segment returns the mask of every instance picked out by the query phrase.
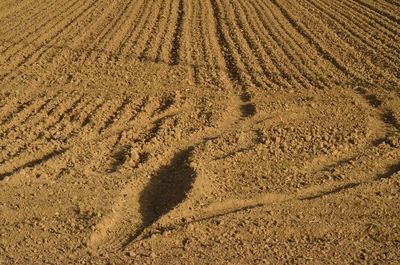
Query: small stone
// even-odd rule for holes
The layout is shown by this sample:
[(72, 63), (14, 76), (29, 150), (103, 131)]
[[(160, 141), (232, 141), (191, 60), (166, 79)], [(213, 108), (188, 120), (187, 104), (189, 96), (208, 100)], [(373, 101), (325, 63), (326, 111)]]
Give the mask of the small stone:
[(132, 251), (130, 251), (125, 254), (130, 257), (134, 257), (137, 255)]

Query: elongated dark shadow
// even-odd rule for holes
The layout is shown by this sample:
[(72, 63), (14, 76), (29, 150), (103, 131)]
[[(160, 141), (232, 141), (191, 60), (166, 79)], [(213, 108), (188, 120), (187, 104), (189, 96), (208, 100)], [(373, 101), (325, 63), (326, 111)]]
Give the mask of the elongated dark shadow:
[(186, 198), (186, 194), (190, 191), (195, 177), (195, 171), (189, 166), (188, 159), (194, 147), (190, 147), (179, 152), (175, 155), (168, 165), (161, 167), (156, 174), (152, 176), (149, 184), (142, 192), (139, 199), (140, 207), (140, 212), (142, 216), (142, 224), (126, 241), (123, 245), (123, 249), (139, 237), (143, 232), (147, 228), (182, 202)]
[(148, 186), (143, 191), (140, 196), (140, 213), (141, 211), (144, 226), (149, 226), (171, 210), (184, 200), (188, 191), (191, 189), (195, 174), (194, 170), (189, 165), (187, 160), (192, 150), (192, 146), (191, 148), (181, 151), (175, 155), (170, 164), (160, 168), (158, 172), (152, 177)]

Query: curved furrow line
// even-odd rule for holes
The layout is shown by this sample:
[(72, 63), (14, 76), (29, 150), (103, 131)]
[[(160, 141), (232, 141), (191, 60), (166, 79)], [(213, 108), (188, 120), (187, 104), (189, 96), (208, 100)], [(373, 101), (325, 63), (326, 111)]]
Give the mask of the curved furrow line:
[(217, 0), (210, 0), (214, 17), (217, 36), (218, 41), (220, 46), (225, 60), (225, 64), (227, 67), (228, 74), (232, 82), (237, 85), (244, 86), (251, 86), (254, 84), (255, 86), (262, 87), (261, 83), (257, 80), (248, 72), (250, 71), (248, 63), (244, 62), (239, 50), (235, 48), (236, 43), (231, 37), (231, 31), (224, 21), (225, 21), (225, 13), (222, 9), (221, 3), (217, 2)]
[(128, 56), (131, 49), (135, 44), (135, 42), (140, 35), (144, 30), (151, 16), (150, 13), (152, 13), (157, 1), (151, 0), (153, 1), (145, 1), (145, 5), (141, 7), (142, 11), (132, 28), (131, 32), (127, 36), (125, 41), (121, 43), (121, 45), (119, 49), (119, 54), (124, 57)]
[(63, 52), (68, 51), (77, 52), (84, 55), (88, 52), (86, 49), (73, 48), (72, 45), (78, 43), (82, 40), (82, 33), (86, 33), (87, 29), (87, 25), (91, 24), (94, 18), (98, 17), (105, 10), (104, 6), (108, 6), (106, 2), (101, 2), (97, 1), (90, 5), (80, 13), (65, 26), (59, 34), (55, 35), (54, 38), (49, 41), (47, 45), (44, 46), (40, 49), (39, 47), (37, 54), (31, 59), (30, 66), (37, 61), (39, 61), (46, 55), (52, 58), (57, 55), (59, 51)]
[(202, 10), (198, 1), (186, 1), (184, 10), (185, 14), (185, 19), (183, 22), (182, 42), (181, 51), (182, 49), (181, 57), (181, 61), (185, 63), (188, 67), (188, 78), (190, 83), (196, 85), (204, 84), (208, 80), (213, 79), (212, 77), (208, 77), (207, 65), (212, 63), (207, 58), (207, 51), (206, 46), (207, 38), (207, 34), (203, 33), (202, 15), (203, 16)]
[(389, 12), (382, 10), (370, 4), (360, 0), (351, 0), (351, 1), (356, 3), (362, 7), (367, 8), (377, 14), (379, 14), (379, 17), (384, 18), (388, 23), (388, 21), (392, 21), (393, 24), (394, 22), (394, 26), (399, 25), (400, 23), (400, 18), (394, 15)]
[[(94, 50), (99, 50), (103, 52), (108, 50), (105, 49), (105, 48), (107, 44), (110, 40), (115, 32), (119, 29), (119, 25), (124, 17), (124, 14), (129, 10), (129, 6), (131, 3), (131, 1), (127, 1), (126, 4), (121, 7), (117, 6), (117, 12), (113, 12), (113, 17), (111, 21), (107, 22), (103, 29), (103, 32), (100, 34), (98, 39), (92, 43), (93, 47), (91, 50), (91, 54)], [(99, 53), (98, 55), (97, 53), (94, 60), (95, 60), (100, 57)], [(92, 56), (89, 53), (88, 57)]]
[(191, 83), (197, 85), (201, 85), (202, 81), (200, 70), (201, 65), (205, 63), (205, 51), (202, 45), (206, 37), (203, 35), (199, 35), (201, 31), (200, 22), (201, 24), (200, 15), (201, 13), (197, 1), (187, 1), (186, 8), (185, 7), (186, 17), (183, 27), (182, 48), (183, 51), (181, 59), (189, 66), (188, 73), (188, 77)]
[[(159, 33), (162, 26), (162, 21), (166, 19), (165, 12), (168, 12), (167, 1), (163, 0), (164, 1), (160, 1), (159, 6), (154, 13), (155, 13), (150, 22), (144, 29), (144, 33), (140, 35), (138, 40), (132, 50), (130, 54), (136, 55), (141, 61), (146, 59), (145, 55), (148, 51), (153, 45), (154, 39), (158, 31)], [(151, 58), (146, 58), (149, 59)]]
[(180, 16), (181, 16), (180, 11), (181, 5), (180, 7), (181, 0), (173, 0), (171, 4), (171, 15), (169, 18), (169, 24), (166, 30), (164, 38), (164, 42), (160, 47), (160, 49), (158, 54), (158, 58), (160, 62), (163, 62), (167, 64), (173, 64), (173, 62), (171, 56), (171, 51), (173, 50), (174, 40), (175, 35)]
[(135, 6), (133, 1), (126, 1), (126, 2), (123, 6), (118, 6), (117, 10), (119, 10), (117, 12), (113, 12), (113, 19), (109, 22), (107, 24), (107, 28), (108, 28), (96, 45), (96, 49), (102, 50), (109, 51), (107, 48), (108, 44), (112, 41), (114, 36), (119, 30), (123, 24), (125, 20), (129, 19), (129, 18), (132, 14), (130, 13), (132, 8)]
[(144, 97), (140, 102), (135, 108), (128, 120), (127, 123), (130, 123), (140, 120), (140, 114), (154, 112), (154, 111), (156, 107), (152, 107), (152, 102), (155, 102), (149, 98), (151, 97)]
[(85, 126), (82, 127), (85, 127), (81, 129), (87, 133), (91, 133), (97, 136), (98, 135), (100, 130), (105, 126), (112, 116), (113, 112), (116, 111), (121, 102), (120, 98), (115, 98), (111, 99), (106, 99), (104, 103), (100, 108), (96, 110), (95, 114), (91, 116), (89, 120), (85, 122)]
[[(382, 76), (386, 76), (387, 73), (380, 71), (368, 60), (364, 58), (360, 59), (357, 55), (357, 51), (337, 37), (329, 28), (311, 15), (308, 11), (292, 1), (288, 1), (280, 4), (278, 4), (276, 0), (272, 0), (272, 2), (285, 16), (292, 25), (315, 47), (322, 57), (331, 63), (345, 74), (358, 82), (366, 83), (367, 82), (376, 82), (376, 80), (380, 80)], [(292, 11), (288, 12), (292, 9), (296, 9), (296, 12)], [(338, 54), (341, 55), (339, 60)], [(368, 72), (368, 76), (364, 75)], [(396, 77), (392, 76), (396, 81)], [(301, 16), (298, 14), (302, 12)]]
[(303, 87), (303, 83), (296, 78), (292, 78), (293, 76), (293, 71), (288, 72), (285, 68), (281, 66), (282, 62), (278, 62), (277, 59), (272, 52), (272, 49), (267, 46), (264, 38), (265, 32), (260, 32), (259, 28), (260, 26), (259, 24), (255, 25), (254, 20), (250, 14), (247, 9), (244, 8), (242, 1), (231, 1), (231, 3), (235, 8), (233, 9), (238, 11), (235, 16), (240, 29), (243, 33), (244, 38), (248, 41), (249, 45), (253, 52), (263, 69), (264, 74), (266, 78), (274, 80), (273, 83), (277, 83), (284, 87), (298, 86)]
[(326, 48), (322, 46), (316, 37), (308, 30), (299, 22), (290, 14), (286, 8), (285, 8), (275, 0), (270, 0), (274, 5), (281, 13), (287, 20), (294, 29), (311, 45), (317, 50), (320, 56), (329, 62), (333, 65), (339, 70), (347, 76), (352, 76), (353, 74), (347, 68), (342, 65), (342, 63), (338, 61), (338, 59), (328, 52)]
[[(199, 32), (193, 36), (193, 44), (200, 46), (192, 54), (194, 67), (195, 67), (194, 71), (197, 72), (197, 77), (195, 76), (199, 83), (207, 83), (208, 81), (212, 84), (218, 86), (223, 87), (225, 82), (229, 79), (226, 73), (226, 68), (220, 47), (217, 41), (213, 36), (216, 36), (215, 27), (213, 26), (215, 23), (214, 18), (212, 14), (210, 5), (206, 5), (208, 2), (197, 0), (195, 4), (196, 15), (194, 19), (196, 27), (192, 27), (192, 32), (198, 27)], [(210, 21), (210, 23), (206, 23), (203, 21)], [(197, 40), (202, 40), (199, 44)]]
[(139, 134), (138, 140), (145, 145), (149, 145), (153, 143), (156, 139), (162, 132), (167, 123), (168, 120), (172, 120), (170, 119), (172, 118), (167, 116), (156, 121), (152, 124), (151, 123), (151, 127), (140, 135)]
[[(107, 139), (111, 136), (117, 137), (113, 146), (117, 145), (122, 138), (122, 134), (134, 124), (145, 124), (149, 122), (149, 116), (154, 112), (158, 105), (154, 101), (145, 98), (140, 104), (136, 104), (132, 100), (122, 109), (122, 107), (118, 118), (108, 125), (107, 129), (102, 131), (103, 138)], [(111, 100), (106, 100), (96, 105), (94, 109), (90, 111), (86, 117), (82, 117), (76, 122), (83, 121), (76, 125), (72, 131), (69, 131), (66, 137), (68, 143), (80, 143), (84, 138), (86, 142), (100, 136), (99, 131), (106, 126), (105, 125), (111, 121), (112, 117), (110, 116), (105, 116), (104, 113), (109, 113), (108, 109), (110, 104), (106, 105)], [(116, 129), (117, 124), (119, 129), (114, 132), (114, 128)], [(115, 109), (114, 113), (118, 110)]]
[(384, 10), (394, 16), (400, 17), (400, 8), (397, 7), (400, 7), (400, 3), (397, 3), (397, 6), (396, 3), (394, 1), (390, 0), (387, 1), (383, 0), (369, 0), (368, 3), (376, 5), (376, 6), (382, 10)]
[(170, 52), (169, 58), (172, 65), (177, 65), (180, 63), (181, 57), (182, 40), (184, 20), (185, 20), (185, 9), (184, 0), (179, 0), (179, 4), (178, 8), (177, 13), (178, 14), (176, 20), (175, 28), (172, 41), (172, 46)]
[(75, 100), (67, 107), (62, 109), (62, 112), (58, 114), (58, 116), (55, 120), (55, 122), (46, 128), (46, 132), (47, 131), (51, 133), (52, 131), (56, 132), (63, 131), (64, 134), (67, 131), (59, 129), (63, 127), (63, 123), (65, 122), (69, 123), (66, 118), (67, 117), (76, 109), (80, 106), (79, 105), (84, 101), (85, 94), (77, 94), (80, 96)]
[[(50, 14), (53, 10), (53, 7), (57, 5), (57, 2), (55, 2), (50, 0), (43, 4), (48, 4), (47, 8), (42, 8), (42, 4), (41, 6), (31, 5), (29, 9), (23, 12), (23, 14), (17, 14), (12, 16), (12, 17), (8, 23), (2, 22), (2, 27), (0, 27), (0, 33), (3, 39), (10, 39), (15, 37), (15, 32), (21, 32), (23, 27), (24, 31), (25, 31), (28, 24), (35, 24), (31, 22), (36, 21), (36, 19), (41, 15), (43, 15), (43, 10), (47, 10)], [(24, 18), (19, 21), (19, 22), (15, 24), (15, 17)], [(11, 38), (7, 38), (7, 34), (11, 32), (12, 33)]]
[[(50, 130), (55, 127), (59, 121), (61, 116), (67, 111), (73, 107), (75, 103), (81, 99), (81, 96), (77, 97), (75, 94), (73, 97), (69, 97), (67, 102), (64, 97), (64, 99), (51, 109), (47, 111), (47, 115), (44, 115), (41, 120), (37, 123), (39, 127), (38, 131), (32, 136), (31, 140), (28, 144), (24, 141), (22, 145), (14, 146), (16, 147), (14, 151), (9, 153), (6, 161), (10, 163), (15, 160), (17, 161), (23, 156), (27, 156), (27, 152), (28, 153), (35, 151), (43, 150), (43, 148), (52, 148), (55, 143), (59, 144), (58, 140), (54, 141), (49, 141), (49, 139), (55, 140), (54, 139), (55, 134)], [(61, 132), (55, 131), (59, 134)], [(47, 137), (47, 139), (42, 137)]]
[(396, 7), (400, 7), (400, 3), (398, 2), (396, 1), (398, 0), (384, 0), (382, 1), (391, 5)]
[[(36, 112), (35, 116), (32, 117), (25, 123), (19, 128), (23, 129), (26, 128), (26, 131), (33, 131), (37, 133), (41, 131), (43, 127), (45, 128), (47, 124), (52, 122), (51, 115), (52, 117), (53, 113), (57, 113), (57, 108), (59, 108), (65, 101), (66, 100), (63, 94), (61, 92), (51, 97), (51, 101), (46, 105), (42, 107)], [(8, 135), (7, 137), (8, 139), (12, 138), (12, 136)], [(36, 129), (38, 130), (33, 130)]]
[[(234, 83), (236, 84), (240, 82), (239, 77), (239, 71), (236, 66), (231, 55), (227, 49), (227, 44), (220, 26), (219, 21), (215, 15), (215, 11), (211, 1), (203, 1), (199, 0), (200, 10), (203, 10), (200, 23), (202, 32), (206, 38), (202, 45), (206, 55), (207, 62), (210, 62), (206, 65), (208, 73), (206, 77), (210, 76), (212, 84), (218, 87), (231, 87)], [(205, 21), (209, 21), (211, 23), (205, 23)]]
[[(306, 7), (312, 9), (312, 12), (317, 13), (321, 19), (324, 19), (325, 23), (334, 30), (341, 39), (351, 45), (359, 51), (365, 53), (365, 55), (371, 57), (371, 61), (376, 67), (380, 67), (382, 69), (386, 69), (390, 68), (394, 72), (398, 70), (397, 63), (399, 56), (396, 56), (396, 52), (393, 50), (382, 49), (386, 42), (375, 43), (374, 41), (369, 41), (372, 39), (365, 36), (368, 34), (360, 26), (358, 30), (364, 33), (360, 33), (354, 30), (353, 29), (358, 27), (350, 21), (347, 22), (353, 26), (349, 28), (346, 23), (343, 22), (348, 19), (342, 17), (339, 9), (336, 13), (332, 13), (327, 10), (320, 7), (317, 3), (313, 3), (313, 5), (317, 10), (313, 9), (310, 5)], [(380, 49), (382, 52), (378, 54), (375, 52)], [(323, 17), (327, 17), (326, 21)], [(319, 1), (320, 4), (323, 1)]]
[(397, 39), (399, 38), (400, 30), (398, 26), (398, 22), (397, 24), (392, 22), (391, 20), (385, 19), (385, 17), (371, 10), (371, 12), (368, 12), (368, 9), (352, 1), (344, 1), (346, 2), (340, 3), (345, 5), (349, 9), (358, 14), (360, 18), (364, 18), (368, 20), (369, 22), (374, 24), (387, 31), (391, 33), (392, 37)]
[(5, 101), (0, 110), (0, 126), (2, 125), (4, 121), (9, 119), (12, 115), (12, 113), (17, 111), (20, 106), (21, 105), (26, 104), (32, 98), (28, 95), (24, 95), (21, 97), (22, 96), (15, 97), (17, 96), (11, 96), (11, 98)]
[(260, 78), (267, 73), (263, 71), (263, 68), (259, 64), (259, 60), (255, 57), (249, 46), (248, 40), (244, 37), (234, 18), (236, 16), (229, 7), (230, 5), (224, 0), (218, 0), (215, 2), (218, 7), (219, 14), (223, 31), (230, 47), (229, 48), (235, 58), (236, 56), (236, 62), (241, 69), (245, 82), (250, 85), (254, 85), (257, 87), (271, 87), (275, 85), (280, 87), (281, 83), (274, 83), (273, 80), (266, 80), (266, 83)]
[[(362, 39), (362, 42), (367, 42), (371, 47), (378, 48), (382, 46), (386, 48), (386, 56), (389, 56), (391, 51), (399, 53), (400, 48), (395, 45), (391, 43), (393, 39), (387, 35), (377, 34), (376, 27), (371, 25), (363, 20), (358, 18), (351, 14), (351, 10), (345, 9), (339, 6), (335, 3), (331, 3), (323, 0), (321, 0), (316, 3), (313, 2), (312, 5), (321, 10), (321, 13), (325, 13), (327, 17), (330, 16), (332, 20), (341, 25), (348, 31), (359, 39)], [(340, 17), (342, 19), (338, 19), (336, 16)], [(358, 31), (362, 31), (362, 34), (358, 32)], [(331, 12), (328, 15), (328, 10)]]
[[(94, 45), (93, 44), (98, 36), (100, 35), (104, 28), (107, 24), (107, 19), (111, 16), (116, 4), (115, 0), (110, 4), (105, 1), (97, 5), (97, 7), (92, 9), (90, 14), (85, 15), (83, 18), (84, 22), (76, 29), (80, 30), (78, 32), (68, 45), (72, 50), (79, 50), (87, 53)], [(84, 45), (87, 43), (89, 45)]]
[[(12, 75), (16, 75), (18, 74), (17, 70), (21, 67), (34, 64), (38, 60), (53, 46), (57, 39), (61, 37), (61, 33), (71, 29), (73, 24), (88, 12), (96, 5), (92, 5), (90, 4), (80, 12), (71, 18), (67, 24), (62, 23), (63, 21), (58, 22), (56, 27), (58, 30), (51, 34), (51, 37), (39, 36), (48, 42), (46, 46), (37, 46), (32, 52), (28, 52), (27, 54), (22, 56), (24, 60), (18, 61), (17, 65), (13, 66), (11, 70), (7, 71), (0, 79), (0, 81), (4, 81), (6, 78), (10, 78)], [(75, 12), (71, 12), (70, 15), (74, 13)]]
[[(157, 22), (152, 29), (151, 35), (144, 46), (143, 50), (140, 54), (139, 59), (144, 60), (155, 62), (159, 62), (161, 60), (158, 56), (162, 46), (165, 42), (165, 35), (168, 28), (169, 22), (172, 16), (172, 1), (169, 1), (169, 5), (167, 2), (164, 2), (164, 6), (163, 8), (165, 12), (163, 13), (159, 13), (157, 18)], [(166, 11), (169, 15), (165, 15)]]
[(71, 27), (61, 35), (55, 43), (53, 44), (57, 43), (58, 48), (75, 51), (80, 54), (87, 51), (86, 47), (81, 44), (86, 42), (90, 43), (96, 35), (95, 32), (98, 26), (102, 21), (102, 17), (108, 14), (107, 12), (108, 8), (114, 6), (104, 1), (96, 1), (91, 8), (87, 10), (78, 18), (74, 22), (75, 26)]
[[(231, 1), (226, 4), (228, 13), (228, 17), (236, 19), (232, 19), (232, 23), (230, 28), (232, 28), (234, 33), (233, 35), (236, 36), (237, 43), (241, 43), (243, 45), (238, 45), (238, 48), (242, 46), (243, 54), (247, 61), (254, 65), (252, 72), (260, 73), (260, 80), (267, 88), (276, 86), (281, 87), (285, 87), (290, 86), (289, 82), (281, 76), (279, 71), (269, 57), (262, 56), (262, 52), (263, 48), (260, 44), (258, 39), (254, 35), (254, 33), (249, 25), (246, 20), (239, 18), (244, 15), (238, 12), (238, 7), (234, 8), (234, 7)], [(274, 75), (274, 71), (279, 73)]]
[[(342, 54), (340, 59), (343, 65), (349, 70), (351, 69), (352, 74), (356, 78), (358, 82), (367, 82), (374, 83), (378, 80), (382, 80), (382, 77), (385, 77), (385, 81), (389, 83), (389, 85), (398, 85), (400, 81), (396, 74), (389, 72), (385, 69), (378, 68), (368, 57), (359, 57), (359, 51), (335, 34), (333, 30), (320, 21), (322, 19), (316, 19), (310, 11), (301, 6), (296, 2), (300, 10), (303, 10), (304, 14), (302, 17), (296, 17), (300, 20), (305, 18), (303, 25), (311, 31), (320, 33), (319, 35), (315, 35), (315, 37), (320, 43), (324, 43), (331, 54)], [(292, 5), (288, 5), (288, 9), (292, 8)], [(293, 14), (297, 14), (294, 11)]]
[[(48, 148), (52, 148), (55, 144), (59, 146), (64, 144), (61, 142), (65, 142), (64, 135), (67, 132), (62, 130), (57, 130), (57, 127), (60, 127), (60, 121), (77, 106), (81, 100), (82, 102), (82, 96), (74, 101), (68, 106), (62, 105), (62, 112), (58, 111), (53, 115), (41, 118), (46, 121), (43, 123), (38, 123), (39, 127), (35, 134), (29, 134), (26, 136), (29, 140), (29, 144), (24, 144), (15, 149), (11, 154), (9, 154), (8, 160), (17, 159), (21, 157), (34, 150), (42, 150)], [(63, 134), (60, 134), (60, 131), (63, 131)]]
[(10, 123), (11, 127), (5, 126), (4, 125), (5, 131), (2, 132), (2, 135), (8, 135), (10, 131), (22, 131), (22, 127), (40, 112), (53, 100), (51, 98), (39, 96), (40, 97), (40, 103), (36, 102), (35, 102), (29, 106), (31, 107), (25, 109), (25, 111), (18, 114), (17, 120), (11, 120)]
[[(41, 47), (40, 45), (36, 46), (32, 46), (34, 41), (36, 41), (40, 39), (45, 40), (46, 40), (47, 35), (45, 34), (39, 34), (33, 41), (32, 43), (28, 42), (28, 43), (23, 42), (18, 44), (13, 47), (14, 48), (18, 46), (20, 49), (15, 51), (11, 54), (7, 56), (6, 61), (8, 61), (12, 58), (13, 65), (12, 63), (7, 63), (5, 68), (6, 72), (3, 77), (2, 80), (15, 70), (17, 69), (25, 63), (30, 57), (34, 55), (36, 51), (40, 49)], [(29, 53), (32, 47), (37, 49), (32, 53)], [(12, 70), (7, 72), (11, 67)], [(79, 7), (79, 6), (75, 9), (76, 11)], [(16, 66), (13, 64), (17, 64)], [(71, 11), (72, 12), (75, 10)], [(59, 22), (58, 20), (57, 23)]]
[(126, 96), (126, 97), (121, 105), (114, 113), (112, 118), (107, 122), (107, 126), (104, 128), (103, 133), (106, 134), (113, 131), (114, 130), (125, 127), (129, 127), (131, 124), (135, 122), (132, 118), (133, 116), (138, 114), (141, 111), (139, 106), (140, 106), (138, 102), (131, 97), (130, 96)]
[(143, 20), (142, 18), (144, 17), (149, 7), (149, 1), (148, 1), (142, 0), (144, 1), (139, 2), (137, 6), (138, 9), (137, 9), (133, 20), (131, 21), (128, 20), (127, 26), (128, 28), (124, 35), (121, 38), (119, 42), (117, 47), (115, 49), (115, 53), (119, 58), (122, 54), (122, 52), (125, 48), (124, 47), (129, 44), (128, 43), (129, 41), (133, 36), (134, 35), (139, 23)]
[(52, 148), (46, 151), (36, 152), (32, 153), (22, 158), (14, 163), (5, 165), (0, 167), (0, 172), (3, 171), (0, 175), (0, 181), (7, 177), (9, 177), (23, 169), (36, 167), (43, 164), (48, 162), (63, 154), (67, 150), (63, 149)]
[[(78, 143), (82, 140), (76, 137), (78, 132), (82, 129), (82, 125), (83, 121), (89, 117), (93, 111), (97, 111), (100, 104), (95, 101), (96, 97), (83, 96), (82, 98), (78, 100), (75, 104), (65, 111), (59, 121), (50, 126), (47, 130), (52, 134), (61, 131), (63, 132), (62, 137), (64, 143), (72, 143), (70, 142)], [(82, 137), (85, 135), (81, 135)]]
[(192, 25), (188, 30), (187, 40), (189, 45), (187, 55), (190, 62), (191, 60), (191, 68), (190, 73), (195, 84), (205, 84), (223, 87), (224, 82), (230, 78), (224, 73), (225, 69), (224, 62), (220, 48), (217, 41), (211, 37), (216, 35), (214, 26), (213, 28), (213, 23), (205, 23), (205, 21), (210, 21), (208, 16), (212, 16), (205, 2), (201, 1), (194, 1), (191, 13), (192, 14), (191, 21), (187, 21), (188, 25)]
[[(275, 66), (278, 70), (280, 74), (295, 86), (298, 86), (306, 88), (310, 88), (314, 85), (308, 73), (300, 70), (300, 65), (295, 63), (300, 59), (295, 59), (288, 51), (286, 47), (288, 45), (282, 43), (281, 39), (277, 38), (273, 31), (269, 28), (270, 24), (260, 19), (260, 10), (250, 3), (248, 2), (238, 1), (244, 13), (243, 16), (248, 18), (248, 22), (261, 43), (262, 47), (261, 52), (265, 53), (265, 57), (270, 57)], [(265, 12), (261, 16), (266, 17)], [(249, 14), (257, 14), (256, 16)]]
[(36, 110), (32, 112), (32, 115), (27, 116), (23, 122), (18, 125), (18, 132), (9, 130), (10, 131), (15, 134), (15, 137), (11, 135), (7, 135), (7, 140), (15, 139), (19, 134), (19, 132), (30, 132), (28, 131), (34, 132), (35, 138), (30, 137), (31, 135), (24, 137), (25, 141), (33, 142), (38, 140), (40, 132), (42, 131), (42, 127), (46, 125), (47, 118), (50, 117), (48, 113), (58, 105), (65, 101), (65, 98), (62, 91), (58, 91), (55, 95), (49, 95), (45, 103), (41, 107)]
[(371, 22), (363, 18), (364, 12), (358, 12), (357, 16), (354, 15), (355, 10), (347, 6), (340, 2), (335, 2), (337, 1), (332, 2), (323, 0), (318, 1), (323, 3), (327, 6), (334, 10), (339, 10), (336, 12), (342, 13), (348, 20), (352, 22), (356, 25), (355, 29), (360, 29), (364, 30), (365, 34), (373, 39), (377, 39), (381, 41), (383, 45), (391, 47), (391, 48), (396, 50), (400, 49), (395, 45), (392, 45), (392, 42), (398, 38), (397, 34), (394, 34), (385, 28), (380, 25), (375, 23), (371, 23)]
[(73, 142), (79, 142), (82, 137), (85, 136), (87, 131), (90, 130), (90, 124), (92, 120), (100, 111), (106, 102), (106, 100), (102, 100), (98, 98), (94, 98), (95, 103), (94, 101), (91, 105), (89, 105), (87, 109), (88, 111), (84, 113), (79, 113), (79, 117), (74, 119), (75, 128), (68, 133), (66, 137), (68, 143)]
[[(279, 9), (272, 5), (268, 5), (261, 1), (254, 1), (254, 9), (257, 10), (264, 11), (265, 15), (267, 16), (268, 20), (263, 19), (264, 16), (261, 16), (264, 28), (268, 33), (283, 50), (290, 60), (294, 62), (299, 70), (301, 72), (305, 75), (308, 81), (314, 86), (320, 88), (321, 86), (328, 87), (332, 85), (325, 80), (340, 77), (340, 81), (345, 78), (345, 74), (333, 64), (321, 56), (321, 49), (316, 49), (314, 45), (297, 30)], [(321, 73), (321, 68), (326, 69)]]
[(115, 122), (119, 120), (123, 113), (124, 113), (131, 102), (131, 100), (127, 97), (126, 96), (116, 109), (113, 112), (112, 111), (110, 116), (104, 124), (104, 125), (100, 127), (98, 131), (100, 135), (105, 131), (111, 127)]
[(2, 27), (7, 25), (6, 22), (9, 21), (14, 21), (15, 17), (19, 16), (22, 13), (28, 13), (26, 12), (33, 9), (31, 8), (38, 7), (35, 5), (31, 3), (33, 2), (37, 2), (33, 0), (27, 0), (29, 1), (18, 2), (14, 1), (10, 1), (10, 3), (5, 3), (3, 4), (5, 5), (0, 8), (0, 19), (1, 29)]
[(12, 126), (11, 124), (16, 118), (17, 120), (20, 114), (28, 111), (29, 113), (29, 110), (34, 103), (38, 100), (40, 101), (40, 97), (34, 97), (32, 98), (31, 98), (27, 101), (21, 104), (18, 104), (16, 109), (13, 109), (5, 118), (4, 117), (0, 123), (1, 128), (0, 128), (3, 132), (3, 130), (7, 130), (8, 126)]
[(130, 2), (126, 10), (121, 18), (119, 25), (115, 27), (115, 30), (109, 38), (108, 42), (104, 46), (104, 50), (109, 51), (114, 54), (118, 54), (118, 48), (123, 41), (126, 37), (130, 29), (134, 24), (135, 20), (143, 5), (144, 0), (138, 1), (128, 1)]
[(307, 79), (313, 86), (318, 87), (324, 86), (329, 88), (330, 84), (325, 81), (326, 75), (321, 75), (321, 67), (325, 68), (328, 73), (335, 72), (335, 74), (328, 77), (331, 78), (334, 76), (343, 74), (341, 71), (321, 57), (319, 52), (295, 29), (281, 12), (273, 6), (267, 5), (261, 1), (255, 1), (254, 6), (255, 10), (264, 10), (269, 20), (262, 20), (265, 30), (267, 30), (273, 39), (280, 45), (291, 61), (295, 62), (300, 72), (304, 73)]
[(232, 53), (229, 48), (230, 47), (223, 31), (220, 12), (219, 8), (215, 0), (206, 1), (210, 4), (213, 14), (213, 22), (215, 26), (215, 35), (217, 38), (219, 47), (224, 59), (226, 68), (229, 77), (233, 82), (238, 84), (242, 83), (242, 79), (241, 72), (236, 63)]
[(84, 65), (86, 61), (90, 59), (93, 61), (97, 59), (99, 54), (95, 52), (99, 49), (103, 53), (105, 52), (99, 47), (101, 43), (113, 29), (113, 28), (120, 18), (119, 15), (126, 10), (124, 8), (120, 9), (117, 2), (112, 2), (111, 5), (106, 6), (107, 10), (106, 12), (103, 11), (100, 16), (95, 23), (90, 26), (94, 30), (89, 34), (89, 38), (82, 43), (87, 43), (90, 45), (85, 45), (84, 48), (85, 52), (82, 55), (81, 61), (81, 65)]
[[(10, 61), (14, 57), (24, 51), (29, 50), (29, 46), (35, 44), (42, 44), (41, 39), (54, 29), (57, 24), (65, 20), (72, 14), (79, 9), (84, 6), (84, 4), (80, 5), (80, 0), (75, 0), (63, 10), (57, 9), (59, 12), (52, 16), (48, 19), (43, 22), (43, 19), (40, 19), (41, 23), (37, 26), (37, 23), (31, 23), (34, 27), (34, 31), (26, 30), (26, 34), (21, 35), (17, 41), (16, 39), (17, 45), (3, 51), (5, 57), (4, 61)], [(67, 13), (65, 16), (60, 16), (60, 14), (64, 14)], [(21, 43), (22, 40), (25, 43)]]

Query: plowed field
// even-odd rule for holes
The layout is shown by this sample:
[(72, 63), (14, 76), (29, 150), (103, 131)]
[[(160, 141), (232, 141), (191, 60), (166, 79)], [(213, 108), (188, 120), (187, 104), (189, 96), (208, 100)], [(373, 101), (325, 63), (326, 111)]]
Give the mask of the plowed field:
[(41, 0), (0, 0), (0, 264), (400, 264), (400, 2), (396, 0), (183, 0)]

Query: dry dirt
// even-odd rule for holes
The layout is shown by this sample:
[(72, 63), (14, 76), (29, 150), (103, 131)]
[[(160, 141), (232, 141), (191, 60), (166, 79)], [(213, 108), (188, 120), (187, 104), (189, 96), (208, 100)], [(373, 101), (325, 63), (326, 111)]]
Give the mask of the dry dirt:
[(400, 2), (396, 0), (97, 0), (0, 0), (0, 264), (400, 264)]

